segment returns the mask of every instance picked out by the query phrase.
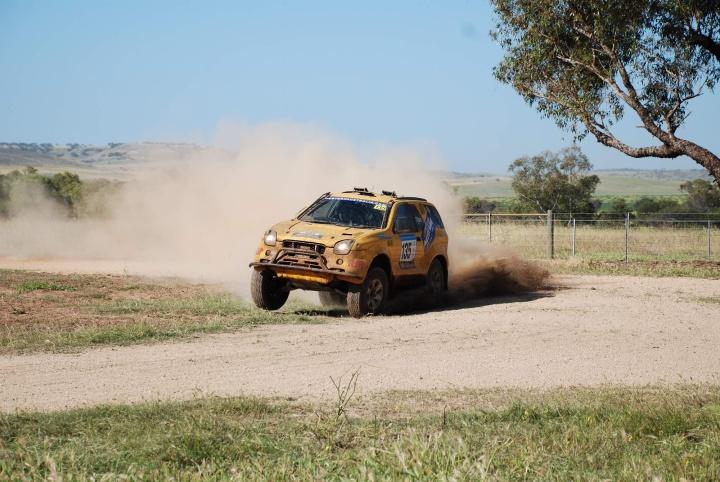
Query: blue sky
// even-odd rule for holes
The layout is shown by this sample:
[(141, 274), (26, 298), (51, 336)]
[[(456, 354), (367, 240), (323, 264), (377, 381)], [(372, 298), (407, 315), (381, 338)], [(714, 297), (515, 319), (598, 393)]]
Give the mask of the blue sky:
[[(213, 131), (224, 121), (309, 123), (348, 139), (360, 146), (373, 143), (431, 146), (454, 170), (503, 172), (514, 157), (568, 145), (572, 138), (526, 105), (518, 95), (492, 78), (492, 68), (502, 55), (487, 35), (494, 21), (487, 1), (368, 1), (362, 2), (300, 1), (64, 1), (0, 0), (0, 141), (105, 143), (119, 141), (211, 139)], [(696, 101), (686, 130), (681, 133), (718, 153), (720, 149), (716, 118), (720, 108), (720, 96), (709, 94)], [(691, 160), (633, 160), (588, 139), (581, 144), (597, 168), (685, 168), (697, 166)], [(618, 134), (636, 143), (649, 141), (633, 120), (624, 124)]]

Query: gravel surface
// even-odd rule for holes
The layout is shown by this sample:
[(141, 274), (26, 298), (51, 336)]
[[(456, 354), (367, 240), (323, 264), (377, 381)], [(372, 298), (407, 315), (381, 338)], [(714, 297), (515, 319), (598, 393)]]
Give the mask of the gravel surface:
[(201, 395), (234, 395), (247, 394), (305, 400), (332, 400), (336, 393), (329, 377), (348, 379), (351, 372), (360, 369), (358, 393), (375, 394), (390, 390), (517, 387), (545, 389), (562, 386), (616, 384), (629, 385), (720, 382), (720, 281), (683, 278), (646, 278), (599, 276), (567, 276), (556, 278), (557, 290), (519, 298), (482, 299), (482, 304), (414, 315), (379, 317), (358, 320), (342, 318), (331, 324), (266, 326), (232, 334), (214, 335), (183, 342), (94, 349), (76, 354), (40, 354), (0, 357), (0, 410), (36, 409), (49, 410), (98, 404), (164, 399), (186, 399)]

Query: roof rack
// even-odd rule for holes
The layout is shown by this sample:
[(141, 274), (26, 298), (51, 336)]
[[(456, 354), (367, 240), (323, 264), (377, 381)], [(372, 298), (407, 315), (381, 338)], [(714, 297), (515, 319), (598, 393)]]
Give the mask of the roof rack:
[(381, 190), (382, 194), (388, 196), (397, 197), (397, 195), (395, 191)]
[(371, 192), (365, 187), (354, 187), (352, 191), (345, 191), (342, 193), (355, 193), (363, 195), (375, 197), (375, 194)]

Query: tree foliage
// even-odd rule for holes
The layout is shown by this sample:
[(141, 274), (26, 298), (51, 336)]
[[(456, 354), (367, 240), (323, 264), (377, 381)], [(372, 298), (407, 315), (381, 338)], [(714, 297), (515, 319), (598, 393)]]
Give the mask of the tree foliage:
[[(689, 101), (712, 89), (720, 77), (720, 0), (492, 0), (499, 20), (492, 34), (506, 52), (494, 71), (496, 78), (510, 85), (541, 113), (580, 138), (590, 133), (600, 142), (633, 157), (652, 157), (671, 158), (687, 155), (706, 168), (720, 182), (720, 158), (706, 148), (679, 136), (677, 132), (689, 115)], [(614, 135), (613, 127), (624, 115), (627, 109), (635, 113), (642, 126), (657, 141), (653, 146), (632, 147)]]
[[(76, 173), (65, 172), (49, 175), (40, 174), (34, 167), (29, 166), (21, 170), (14, 170), (6, 174), (0, 174), (0, 217), (10, 217), (14, 215), (13, 208), (13, 197), (17, 201), (18, 195), (23, 196), (29, 191), (38, 192), (55, 203), (67, 216), (74, 217), (83, 214), (91, 214), (95, 215), (104, 213), (105, 207), (101, 194), (111, 192), (117, 188), (117, 183), (102, 180), (89, 182), (83, 182)], [(86, 201), (91, 197), (93, 201), (90, 206)]]
[(686, 202), (687, 210), (697, 212), (710, 212), (716, 210), (720, 210), (720, 188), (703, 179), (695, 179), (697, 180), (688, 181), (681, 184), (680, 188), (687, 193), (688, 197)]
[(548, 151), (531, 157), (525, 156), (514, 161), (509, 168), (513, 176), (512, 187), (518, 197), (519, 209), (543, 212), (549, 210), (566, 213), (594, 213), (596, 204), (591, 199), (600, 180), (597, 175), (589, 175), (592, 165), (578, 146), (571, 146), (556, 153)]
[(634, 201), (632, 204), (633, 211), (639, 214), (644, 213), (677, 213), (681, 211), (689, 211), (688, 207), (683, 205), (678, 199), (670, 197), (650, 197), (644, 196)]
[(471, 214), (477, 214), (490, 213), (494, 211), (497, 207), (497, 203), (486, 199), (479, 198), (479, 197), (472, 196), (464, 198), (464, 212)]

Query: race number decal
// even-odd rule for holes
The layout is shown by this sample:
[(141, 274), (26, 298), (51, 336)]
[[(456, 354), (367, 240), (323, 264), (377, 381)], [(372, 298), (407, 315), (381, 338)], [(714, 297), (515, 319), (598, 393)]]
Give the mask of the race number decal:
[(409, 268), (414, 267), (417, 247), (415, 234), (400, 235), (401, 245), (399, 263), (401, 268)]

